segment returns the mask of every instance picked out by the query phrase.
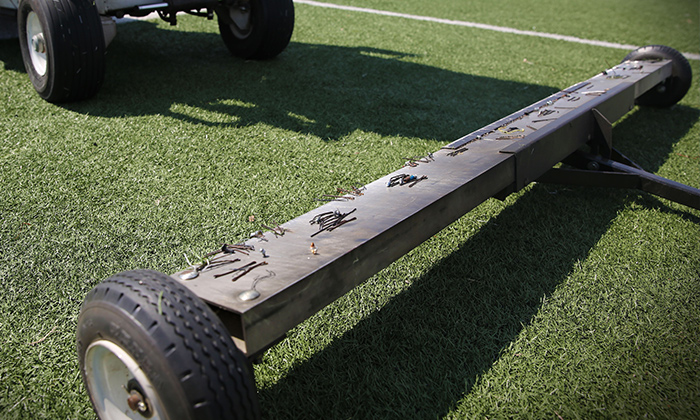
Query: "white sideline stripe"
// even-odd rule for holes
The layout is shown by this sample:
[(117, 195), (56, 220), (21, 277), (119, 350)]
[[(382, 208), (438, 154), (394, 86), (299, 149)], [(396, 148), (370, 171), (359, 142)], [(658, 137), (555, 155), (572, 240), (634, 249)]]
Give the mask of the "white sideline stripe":
[[(295, 3), (327, 8), (395, 17), (459, 26), (481, 29), (511, 34), (532, 36), (596, 46), (626, 50), (630, 51), (639, 48), (638, 46), (586, 39), (570, 36), (541, 32), (522, 30), (512, 28), (465, 21), (461, 21), (431, 17), (414, 15), (373, 9), (319, 2), (311, 0), (294, 0)], [(700, 54), (688, 53), (682, 53), (687, 59), (700, 60)]]

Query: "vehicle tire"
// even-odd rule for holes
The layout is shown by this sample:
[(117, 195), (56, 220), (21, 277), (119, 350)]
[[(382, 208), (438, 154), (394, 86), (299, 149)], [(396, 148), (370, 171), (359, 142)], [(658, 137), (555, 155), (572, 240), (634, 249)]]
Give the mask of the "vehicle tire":
[(115, 275), (97, 285), (87, 296), (82, 306), (77, 328), (77, 350), (82, 377), (94, 408), (100, 419), (146, 418), (180, 420), (256, 419), (260, 417), (254, 381), (249, 363), (241, 351), (235, 346), (223, 324), (208, 306), (189, 290), (166, 275), (151, 270), (136, 270)]
[(292, 0), (251, 0), (226, 2), (216, 9), (220, 33), (225, 44), (233, 56), (245, 59), (257, 59), (261, 60), (273, 58), (282, 52), (288, 45), (293, 31), (294, 23), (294, 6)]
[(689, 90), (692, 80), (692, 70), (688, 61), (681, 53), (674, 49), (663, 45), (649, 45), (637, 49), (628, 54), (623, 61), (648, 60), (668, 59), (672, 61), (672, 76), (664, 81), (641, 96), (635, 102), (639, 105), (662, 107), (670, 107), (682, 99)]
[(103, 82), (105, 65), (105, 44), (101, 21), (94, 3), (89, 0), (20, 0), (18, 8), (18, 27), (21, 51), (25, 68), (34, 87), (41, 97), (50, 102), (65, 102), (89, 98), (96, 94)]

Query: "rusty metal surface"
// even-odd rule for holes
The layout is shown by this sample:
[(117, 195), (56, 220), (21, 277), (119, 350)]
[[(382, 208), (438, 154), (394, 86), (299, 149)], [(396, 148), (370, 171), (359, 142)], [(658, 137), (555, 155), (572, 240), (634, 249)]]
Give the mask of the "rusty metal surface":
[[(292, 328), (388, 265), (487, 199), (499, 193), (517, 191), (546, 172), (554, 165), (600, 133), (593, 108), (610, 121), (615, 121), (634, 106), (634, 99), (670, 76), (671, 64), (667, 60), (654, 63), (625, 63), (556, 94), (457, 140), (433, 154), (434, 161), (400, 169), (367, 185), (362, 195), (349, 201), (331, 202), (281, 225), (287, 231), (281, 237), (268, 230), (262, 238), (249, 239), (246, 244), (256, 247), (249, 255), (235, 254), (242, 260), (232, 266), (267, 262), (233, 282), (233, 275), (214, 277), (232, 268), (228, 266), (201, 273), (193, 280), (181, 280), (178, 272), (173, 275), (206, 301), (223, 310), (221, 314), (237, 344), (250, 357), (267, 348)], [(319, 228), (309, 223), (318, 213), (337, 211), (344, 213), (352, 211), (353, 220), (330, 232), (323, 232), (311, 237)], [(402, 173), (428, 177), (411, 187), (407, 185), (386, 187), (391, 177)], [(267, 257), (261, 256), (260, 247), (265, 249)]]

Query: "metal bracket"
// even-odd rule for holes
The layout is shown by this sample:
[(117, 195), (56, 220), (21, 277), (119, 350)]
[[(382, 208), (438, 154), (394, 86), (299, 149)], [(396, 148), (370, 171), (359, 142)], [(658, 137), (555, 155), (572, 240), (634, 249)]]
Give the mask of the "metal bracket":
[(576, 152), (564, 162), (574, 166), (574, 169), (555, 168), (551, 169), (536, 181), (538, 182), (571, 185), (636, 189), (647, 192), (696, 209), (700, 210), (700, 190), (647, 172), (613, 148), (611, 152), (618, 160), (581, 152)]
[(594, 140), (599, 139), (597, 143), (602, 147), (601, 155), (610, 158), (612, 151), (612, 124), (597, 108), (593, 108), (591, 111), (594, 117), (596, 124)]

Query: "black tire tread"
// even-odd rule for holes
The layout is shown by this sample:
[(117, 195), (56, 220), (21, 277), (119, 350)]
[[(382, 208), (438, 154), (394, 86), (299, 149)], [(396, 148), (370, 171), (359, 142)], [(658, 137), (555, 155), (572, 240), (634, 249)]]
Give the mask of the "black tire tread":
[[(294, 28), (294, 5), (292, 0), (251, 0), (251, 9), (253, 24), (253, 32), (245, 39), (239, 39), (230, 29), (225, 21), (226, 19), (219, 16), (219, 28), (222, 39), (232, 55), (239, 58), (246, 59), (265, 60), (274, 58), (282, 52), (289, 44)], [(217, 13), (227, 13), (227, 8), (217, 9)]]
[[(53, 47), (47, 56), (49, 72), (45, 77), (49, 79), (46, 83), (42, 83), (39, 76), (33, 73), (31, 66), (31, 58), (24, 56), (25, 67), (39, 95), (47, 101), (56, 103), (74, 101), (90, 98), (96, 94), (102, 86), (105, 70), (105, 44), (101, 21), (96, 8), (90, 0), (22, 0), (18, 17), (20, 32), (24, 31), (23, 7), (29, 7), (37, 13), (44, 15), (47, 21), (44, 28), (53, 43)], [(22, 43), (26, 42), (26, 35), (21, 33), (20, 38)], [(27, 55), (24, 44), (22, 47), (23, 55)]]
[(637, 98), (636, 103), (644, 106), (669, 107), (675, 104), (683, 98), (690, 88), (692, 81), (692, 69), (687, 59), (678, 51), (670, 47), (662, 45), (649, 45), (639, 48), (629, 53), (621, 62), (641, 60), (667, 59), (672, 61), (672, 76), (663, 83), (664, 91), (659, 91), (656, 87)]
[[(115, 275), (96, 286), (85, 299), (84, 307), (93, 302), (98, 302), (118, 307), (129, 314), (155, 342), (185, 391), (194, 419), (230, 418), (236, 412), (236, 418), (256, 419), (260, 417), (254, 384), (250, 383), (247, 361), (241, 352), (235, 347), (225, 327), (211, 309), (190, 291), (164, 274), (149, 270), (134, 270)], [(159, 313), (158, 306), (159, 298), (161, 304)]]

